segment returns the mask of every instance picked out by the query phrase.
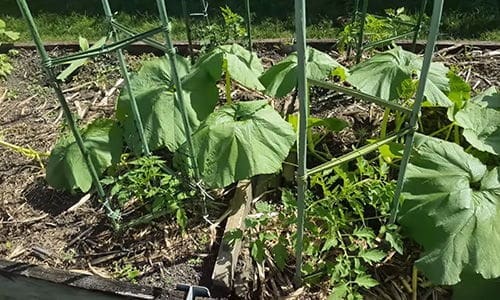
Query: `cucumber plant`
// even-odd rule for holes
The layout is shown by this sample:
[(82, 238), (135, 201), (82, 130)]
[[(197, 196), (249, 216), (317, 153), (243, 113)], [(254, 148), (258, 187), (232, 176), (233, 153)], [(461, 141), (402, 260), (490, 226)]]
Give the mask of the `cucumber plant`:
[[(189, 125), (194, 132), (195, 152), (200, 154), (196, 158), (202, 167), (201, 179), (210, 187), (224, 187), (238, 180), (260, 174), (278, 172), (295, 139), (295, 134), (290, 124), (282, 119), (265, 101), (256, 101), (232, 103), (229, 98), (226, 104), (217, 109), (215, 107), (218, 101), (217, 83), (224, 73), (230, 85), (232, 79), (251, 89), (264, 89), (258, 78), (263, 70), (261, 63), (255, 54), (238, 45), (229, 45), (215, 48), (199, 60), (193, 67), (188, 60), (179, 56), (174, 57), (178, 72), (184, 83), (185, 103), (181, 104), (177, 101), (168, 58), (156, 58), (144, 63), (143, 67), (131, 79), (131, 89), (136, 98), (140, 115), (144, 124), (146, 140), (151, 150), (167, 149), (178, 157), (182, 167), (190, 167), (189, 160), (184, 159), (186, 137), (180, 115), (179, 105), (184, 105), (189, 115)], [(91, 124), (84, 132), (84, 143), (91, 149), (91, 155), (97, 165), (98, 173), (102, 174), (106, 168), (116, 163), (124, 150), (122, 138), (127, 149), (136, 155), (140, 153), (139, 140), (133, 120), (127, 91), (122, 91), (117, 103), (116, 120), (106, 120)], [(60, 189), (88, 191), (91, 187), (90, 174), (73, 140), (69, 137), (60, 140), (52, 152), (47, 173), (47, 181), (53, 186)], [(58, 171), (62, 170), (72, 176), (63, 176)], [(257, 163), (261, 159), (265, 159), (266, 164)], [(228, 156), (222, 158), (221, 153)], [(107, 127), (101, 128), (104, 123)]]
[[(265, 72), (258, 56), (238, 45), (227, 45), (214, 48), (193, 65), (185, 58), (176, 55), (175, 62), (184, 85), (185, 103), (178, 104), (168, 59), (156, 58), (146, 62), (131, 80), (132, 92), (136, 97), (140, 114), (143, 120), (148, 144), (153, 151), (169, 150), (178, 169), (188, 175), (193, 158), (200, 169), (200, 178), (206, 187), (221, 188), (245, 178), (278, 172), (295, 141), (294, 116), (290, 116), (287, 123), (266, 101), (232, 101), (231, 92), (234, 83), (278, 97), (286, 96), (295, 88), (297, 61), (295, 53)], [(496, 214), (500, 193), (498, 163), (499, 142), (499, 92), (494, 87), (474, 97), (466, 83), (442, 64), (433, 62), (425, 95), (428, 108), (448, 110), (448, 117), (458, 136), (454, 143), (420, 135), (409, 166), (400, 221), (410, 236), (422, 245), (425, 251), (417, 265), (434, 283), (455, 284), (468, 272), (476, 273), (485, 278), (498, 278), (500, 273), (493, 249), (496, 244), (499, 218)], [(311, 178), (311, 186), (316, 193), (310, 195), (308, 206), (307, 240), (305, 272), (310, 283), (329, 277), (334, 297), (357, 295), (360, 288), (368, 288), (377, 284), (368, 274), (368, 267), (385, 258), (378, 239), (382, 238), (398, 252), (403, 251), (396, 231), (385, 223), (394, 184), (388, 176), (388, 168), (381, 159), (378, 169), (358, 158), (356, 170), (338, 168)], [(398, 47), (381, 53), (348, 70), (327, 55), (314, 49), (308, 49), (308, 77), (327, 81), (332, 74), (342, 74), (346, 81), (361, 91), (389, 100), (411, 105), (422, 62), (420, 57)], [(185, 203), (190, 197), (175, 176), (158, 171), (159, 159), (151, 156), (128, 164), (130, 173), (118, 173), (112, 178), (104, 179), (119, 211), (136, 189), (147, 192), (137, 196), (150, 211), (131, 225), (147, 222), (164, 215), (174, 215), (181, 228), (186, 224)], [(117, 169), (123, 153), (139, 154), (138, 138), (132, 118), (128, 94), (124, 90), (119, 97), (115, 119), (96, 120), (83, 130), (83, 138), (100, 175)], [(279, 268), (286, 268), (293, 242), (293, 194), (285, 192), (283, 203), (277, 207), (260, 205), (261, 218), (248, 221), (249, 230), (257, 231), (276, 221), (272, 213), (278, 210), (278, 221), (288, 225), (273, 234), (246, 235), (235, 233), (234, 238), (246, 237), (256, 262), (262, 263), (266, 253), (271, 253)], [(58, 189), (90, 191), (92, 183), (81, 153), (71, 137), (63, 136), (52, 151), (47, 168), (47, 182)], [(186, 138), (178, 106), (183, 104), (188, 112), (196, 158), (188, 157)], [(335, 132), (348, 125), (335, 119), (310, 119), (310, 128), (320, 126)], [(371, 206), (377, 212), (378, 232), (369, 229), (366, 211)], [(222, 80), (225, 84), (226, 102), (220, 102), (217, 86)], [(323, 137), (317, 134), (308, 150), (313, 151)], [(387, 151), (402, 148), (396, 142)], [(492, 247), (481, 247), (487, 238)], [(340, 250), (345, 255), (340, 255), (332, 249)]]

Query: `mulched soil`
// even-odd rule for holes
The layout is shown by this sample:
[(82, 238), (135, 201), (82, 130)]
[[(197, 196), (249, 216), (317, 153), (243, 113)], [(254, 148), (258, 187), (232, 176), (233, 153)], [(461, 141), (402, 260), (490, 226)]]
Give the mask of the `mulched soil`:
[[(72, 195), (55, 191), (44, 183), (44, 171), (38, 161), (2, 147), (0, 154), (0, 258), (45, 265), (90, 274), (126, 280), (126, 271), (133, 267), (142, 273), (135, 279), (138, 283), (173, 289), (176, 283), (208, 284), (217, 251), (217, 242), (212, 248), (207, 223), (192, 224), (187, 234), (181, 234), (171, 220), (163, 220), (148, 226), (117, 233), (111, 228), (99, 202), (93, 197), (79, 206), (73, 207), (86, 195)], [(6, 81), (0, 81), (0, 136), (7, 142), (44, 153), (50, 151), (63, 127), (62, 112), (54, 93), (43, 76), (38, 55), (34, 52), (22, 50), (13, 60), (14, 70)], [(82, 124), (103, 116), (109, 116), (113, 113), (115, 101), (118, 94), (117, 88), (121, 82), (117, 64), (111, 56), (105, 56), (93, 60), (83, 67), (71, 81), (62, 85), (74, 113), (79, 116)], [(337, 135), (332, 135), (329, 141), (331, 153), (344, 153), (376, 134), (376, 129), (381, 120), (382, 112), (380, 108), (319, 89), (312, 92), (312, 113), (318, 116), (343, 118), (351, 124), (350, 128)], [(459, 67), (461, 74), (477, 92), (493, 85), (500, 85), (500, 53), (464, 47), (439, 51), (436, 59)], [(375, 275), (383, 283), (365, 296), (372, 299), (411, 299), (406, 284), (411, 282), (411, 266), (418, 253), (410, 253), (392, 260)], [(447, 293), (444, 289), (424, 287), (418, 295), (423, 295), (421, 299), (443, 299)], [(283, 56), (282, 51), (274, 49), (263, 49), (258, 53), (265, 56), (263, 62), (269, 66)], [(138, 68), (141, 57), (127, 56), (132, 68)], [(244, 98), (253, 96), (248, 91), (238, 90), (234, 97)], [(278, 109), (283, 107), (290, 99), (274, 103)], [(56, 49), (51, 54), (56, 56), (63, 53)], [(304, 298), (304, 294), (299, 291), (296, 298)]]
[[(173, 289), (177, 283), (198, 284), (207, 282), (208, 278), (202, 278), (212, 267), (216, 253), (209, 246), (210, 242), (204, 228), (198, 226), (189, 230), (189, 234), (182, 235), (170, 220), (147, 227), (117, 233), (111, 228), (102, 208), (94, 196), (76, 209), (70, 209), (86, 195), (72, 195), (58, 192), (48, 187), (44, 181), (44, 171), (38, 162), (8, 149), (1, 149), (0, 155), (0, 257), (11, 260), (48, 265), (58, 268), (108, 277), (125, 277), (131, 266), (142, 274), (136, 279), (137, 283)], [(53, 91), (44, 78), (37, 53), (29, 51), (21, 51), (13, 61), (14, 71), (2, 85), (4, 96), (0, 102), (0, 130), (3, 140), (22, 147), (35, 149), (40, 152), (49, 152), (62, 129), (63, 123), (62, 111)], [(69, 83), (63, 85), (63, 89), (73, 111), (84, 124), (96, 118), (110, 116), (113, 112), (117, 94), (116, 87), (121, 81), (116, 61), (107, 55), (89, 62)], [(137, 67), (138, 57), (128, 57), (132, 68)], [(56, 51), (50, 55), (60, 55), (61, 51)]]

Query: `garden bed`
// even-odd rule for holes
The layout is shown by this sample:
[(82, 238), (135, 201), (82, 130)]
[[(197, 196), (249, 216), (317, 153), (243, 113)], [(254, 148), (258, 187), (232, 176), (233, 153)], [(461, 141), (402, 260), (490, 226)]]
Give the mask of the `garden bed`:
[[(182, 234), (173, 220), (164, 219), (145, 226), (118, 232), (112, 228), (102, 206), (94, 196), (56, 192), (44, 182), (44, 170), (37, 159), (30, 159), (13, 150), (1, 149), (0, 157), (0, 258), (15, 261), (49, 266), (91, 275), (130, 281), (149, 286), (172, 289), (179, 283), (211, 286), (210, 279), (217, 254), (220, 235), (215, 236), (209, 230), (209, 224), (201, 218), (189, 220), (187, 233)], [(53, 92), (43, 76), (38, 55), (33, 51), (21, 50), (13, 60), (14, 72), (0, 86), (0, 134), (5, 141), (43, 153), (51, 150), (63, 125), (62, 112)], [(118, 66), (112, 57), (107, 56), (88, 62), (63, 88), (72, 110), (84, 124), (99, 117), (110, 116), (114, 111), (118, 90), (121, 83)], [(384, 112), (379, 108), (316, 88), (312, 94), (312, 114), (319, 117), (337, 117), (350, 123), (350, 128), (331, 138), (328, 146), (331, 152), (344, 153), (378, 134), (377, 129)], [(500, 83), (500, 54), (498, 50), (485, 50), (471, 46), (450, 46), (439, 50), (435, 59), (459, 67), (459, 72), (476, 92)], [(408, 299), (410, 294), (406, 285), (411, 281), (411, 267), (418, 254), (418, 248), (412, 246), (412, 250), (385, 260), (378, 268), (375, 277), (382, 284), (365, 295), (376, 298)], [(269, 46), (258, 51), (265, 65), (271, 65), (285, 56), (282, 47)], [(423, 281), (419, 295), (436, 295), (441, 299), (449, 294), (446, 290), (430, 287)], [(219, 211), (214, 211), (210, 217), (214, 219), (224, 212), (224, 205), (231, 196), (231, 190), (220, 196)], [(234, 93), (234, 99), (260, 97), (250, 91), (239, 89)], [(279, 110), (290, 103), (290, 97), (272, 103)], [(127, 56), (132, 68), (137, 70), (140, 57)], [(281, 284), (290, 285), (292, 273), (284, 272), (280, 277), (286, 277)], [(274, 287), (268, 281), (267, 292), (261, 295), (272, 296)], [(60, 55), (65, 51), (54, 47), (53, 54)]]

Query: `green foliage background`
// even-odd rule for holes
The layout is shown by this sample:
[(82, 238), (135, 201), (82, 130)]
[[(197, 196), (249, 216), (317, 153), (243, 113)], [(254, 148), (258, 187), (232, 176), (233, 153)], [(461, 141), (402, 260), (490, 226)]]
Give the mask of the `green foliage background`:
[[(29, 5), (32, 9), (34, 13), (41, 12), (61, 13), (63, 14), (75, 12), (93, 14), (98, 14), (102, 13), (101, 4), (101, 0), (68, 0), (64, 1), (56, 0), (45, 0), (43, 1), (30, 1)], [(350, 11), (354, 1), (344, 0), (307, 0), (308, 13), (309, 17), (320, 16), (336, 17), (342, 15), (344, 15)], [(252, 0), (251, 3), (253, 12), (259, 17), (289, 17), (293, 15), (293, 0)], [(156, 7), (155, 0), (110, 0), (113, 9), (124, 11), (130, 13), (156, 13)], [(500, 3), (496, 0), (477, 0), (473, 1), (459, 0), (449, 0), (445, 2), (446, 10), (458, 10), (467, 12), (480, 6), (485, 6), (490, 8), (489, 12), (498, 14), (500, 7)], [(370, 1), (370, 11), (379, 12), (386, 8), (404, 6), (412, 10), (418, 7), (420, 0), (386, 0), (384, 1)], [(240, 9), (243, 13), (244, 1), (240, 0), (208, 0), (212, 12), (217, 11), (219, 6), (227, 5), (235, 9)], [(15, 16), (20, 15), (14, 0), (0, 0), (0, 13)], [(167, 0), (168, 9), (172, 16), (181, 16), (180, 0)], [(192, 10), (201, 9), (200, 0), (188, 0), (188, 4)]]

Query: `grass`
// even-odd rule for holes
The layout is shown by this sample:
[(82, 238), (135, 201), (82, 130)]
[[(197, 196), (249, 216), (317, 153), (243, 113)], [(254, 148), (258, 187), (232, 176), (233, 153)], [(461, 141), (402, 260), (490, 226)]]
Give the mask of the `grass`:
[[(51, 13), (40, 13), (34, 17), (44, 42), (76, 41), (80, 35), (91, 40), (96, 40), (105, 35), (107, 31), (106, 25), (101, 16), (78, 14), (62, 15)], [(477, 39), (495, 41), (500, 41), (500, 17), (495, 13), (490, 13), (484, 9), (478, 9), (474, 11), (464, 12), (453, 11), (446, 13), (443, 18), (442, 33), (441, 39)], [(253, 23), (253, 36), (258, 39), (275, 38), (292, 38), (294, 29), (292, 20), (264, 19)], [(156, 27), (159, 23), (155, 16), (144, 14), (133, 15), (121, 13), (117, 17), (118, 21), (138, 31), (144, 31)], [(309, 38), (335, 38), (341, 29), (333, 21), (326, 18), (321, 18), (309, 25), (307, 34)], [(2, 19), (6, 21), (10, 30), (21, 32), (20, 42), (32, 42), (26, 23), (22, 18), (5, 15), (0, 15)], [(172, 23), (172, 39), (177, 40), (185, 40), (185, 30), (182, 20), (173, 18)], [(203, 26), (201, 20), (194, 20), (193, 26)]]

